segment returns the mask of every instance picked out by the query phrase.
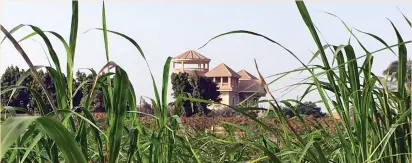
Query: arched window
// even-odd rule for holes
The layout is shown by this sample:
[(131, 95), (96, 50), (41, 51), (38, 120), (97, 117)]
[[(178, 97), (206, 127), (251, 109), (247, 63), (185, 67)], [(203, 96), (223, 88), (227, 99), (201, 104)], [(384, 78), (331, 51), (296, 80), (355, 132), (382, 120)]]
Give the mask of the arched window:
[(236, 97), (234, 95), (233, 97), (232, 100), (233, 98), (232, 105), (236, 105)]

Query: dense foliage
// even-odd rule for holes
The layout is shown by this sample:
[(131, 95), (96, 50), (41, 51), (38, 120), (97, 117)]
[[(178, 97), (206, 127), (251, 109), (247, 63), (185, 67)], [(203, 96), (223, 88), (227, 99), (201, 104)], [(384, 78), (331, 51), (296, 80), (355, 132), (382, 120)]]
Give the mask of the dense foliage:
[[(190, 75), (185, 72), (183, 73), (173, 73), (171, 76), (171, 81), (173, 93), (172, 94), (175, 99), (179, 99), (179, 96), (195, 98), (205, 100), (209, 100), (215, 102), (219, 102), (222, 100), (219, 98), (220, 94), (217, 84), (210, 79), (206, 77), (194, 75)], [(209, 114), (209, 110), (207, 106), (211, 105), (203, 102), (193, 102), (193, 103), (189, 100), (183, 100), (180, 106), (174, 106), (176, 111), (179, 107), (183, 107), (184, 112), (183, 114), (187, 116), (192, 116), (199, 113), (205, 115)]]
[[(29, 91), (26, 89), (24, 90), (18, 90), (15, 92), (15, 96), (10, 98), (10, 94), (11, 96), (12, 92), (5, 92), (1, 94), (1, 105), (4, 106), (13, 106), (27, 108), (30, 102), (30, 95)], [(6, 68), (5, 72), (1, 77), (1, 87), (2, 91), (5, 87), (9, 86), (12, 86), (16, 84), (18, 79), (19, 79), (24, 72), (24, 70), (20, 70), (17, 66), (10, 66)], [(21, 84), (27, 86), (30, 84), (28, 80), (27, 79)]]
[[(7, 66), (5, 73), (1, 77), (1, 88), (2, 92), (1, 98), (1, 102), (3, 106), (10, 106), (22, 108), (29, 111), (34, 111), (37, 105), (33, 96), (32, 91), (41, 92), (40, 89), (41, 89), (37, 82), (33, 81), (33, 78), (25, 71), (16, 66)], [(38, 73), (41, 81), (49, 92), (53, 100), (51, 101), (55, 102), (56, 97), (55, 93), (55, 89), (53, 81), (49, 73), (44, 73), (41, 69)], [(50, 103), (47, 101), (45, 104), (46, 108), (41, 109), (47, 113), (52, 111)], [(3, 91), (6, 90), (11, 90), (9, 89), (16, 86), (20, 86), (22, 89), (16, 89), (12, 97), (12, 91)], [(41, 99), (45, 100), (46, 98), (44, 93), (40, 93)], [(21, 113), (25, 113), (20, 109), (16, 112)], [(77, 100), (76, 103), (80, 103)]]
[(322, 117), (323, 117), (327, 114), (322, 112), (320, 107), (318, 107), (315, 103), (311, 102), (303, 102), (305, 103), (300, 102), (296, 105), (291, 107), (283, 107), (284, 114), (290, 117), (294, 117), (296, 114), (307, 115), (311, 115), (317, 118)]
[[(32, 112), (36, 110), (37, 105), (36, 100), (33, 96), (33, 91), (40, 94), (41, 98), (45, 101), (46, 108), (41, 109), (47, 113), (53, 110), (50, 104), (47, 100), (46, 94), (42, 91), (40, 86), (37, 81), (34, 81), (34, 79), (29, 72), (16, 66), (9, 66), (1, 77), (1, 90), (9, 89), (16, 85), (22, 87), (22, 89), (17, 89), (11, 98), (12, 91), (6, 91), (1, 94), (1, 102), (2, 106), (10, 106), (22, 108), (28, 111)], [(73, 102), (73, 107), (83, 107), (88, 94), (90, 94), (91, 84), (93, 78), (92, 74), (87, 75), (83, 72), (77, 71), (76, 74), (76, 78), (73, 82), (74, 87), (79, 89), (74, 93)], [(55, 106), (56, 104), (56, 90), (52, 77), (49, 72), (44, 73), (43, 70), (38, 70), (38, 74), (42, 82), (47, 90), (50, 94)], [(102, 112), (104, 111), (103, 94), (102, 89), (98, 89), (95, 96), (92, 101), (93, 111)], [(18, 109), (17, 113), (25, 113)]]

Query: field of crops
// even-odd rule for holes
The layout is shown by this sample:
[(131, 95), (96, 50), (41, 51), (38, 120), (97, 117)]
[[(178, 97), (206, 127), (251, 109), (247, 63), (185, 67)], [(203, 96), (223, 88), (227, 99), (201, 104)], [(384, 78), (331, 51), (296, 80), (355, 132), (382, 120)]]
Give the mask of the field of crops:
[[(70, 31), (70, 36), (67, 40), (58, 33), (51, 31), (45, 31), (34, 25), (19, 25), (11, 30), (1, 26), (1, 31), (6, 36), (5, 41), (10, 41), (25, 60), (30, 68), (13, 87), (1, 88), (2, 94), (24, 88), (33, 93), (37, 107), (35, 111), (39, 115), (34, 115), (29, 111), (19, 107), (1, 106), (2, 115), (7, 114), (1, 121), (1, 146), (0, 155), (2, 162), (36, 162), (40, 163), (57, 162), (75, 163), (100, 162), (104, 163), (127, 162), (270, 162), (331, 162), (354, 163), (363, 162), (404, 163), (412, 161), (411, 128), (411, 66), (407, 60), (408, 56), (407, 47), (411, 43), (410, 36), (401, 36), (395, 24), (389, 21), (393, 28), (388, 30), (395, 32), (398, 43), (390, 45), (378, 36), (365, 32), (355, 33), (369, 36), (382, 44), (381, 49), (370, 49), (364, 46), (351, 29), (342, 21), (342, 25), (346, 27), (353, 38), (351, 42), (344, 42), (339, 45), (323, 44), (307, 9), (303, 1), (296, 1), (296, 7), (303, 21), (317, 48), (312, 58), (320, 58), (322, 65), (309, 65), (304, 63), (293, 53), (293, 49), (287, 49), (275, 40), (255, 32), (241, 30), (227, 32), (212, 38), (205, 46), (210, 42), (226, 35), (237, 34), (252, 35), (268, 41), (282, 48), (298, 62), (302, 64), (301, 68), (282, 73), (281, 78), (293, 72), (307, 72), (311, 75), (305, 84), (308, 88), (301, 94), (317, 93), (329, 116), (334, 111), (342, 118), (338, 120), (332, 116), (320, 119), (297, 116), (292, 119), (286, 117), (280, 107), (297, 101), (293, 100), (277, 101), (267, 88), (271, 81), (265, 81), (260, 72), (259, 77), (271, 100), (261, 101), (267, 105), (270, 117), (253, 117), (248, 112), (263, 109), (255, 107), (226, 106), (241, 115), (233, 117), (183, 117), (168, 114), (168, 90), (171, 57), (165, 58), (162, 83), (156, 83), (152, 74), (154, 97), (151, 101), (154, 114), (141, 117), (136, 110), (128, 110), (129, 106), (135, 106), (137, 102), (135, 93), (126, 71), (110, 60), (108, 34), (126, 39), (141, 57), (146, 61), (144, 50), (132, 37), (107, 29), (104, 2), (102, 6), (102, 26), (96, 30), (103, 34), (107, 63), (97, 72), (92, 71), (93, 79), (80, 84), (91, 84), (92, 88), (83, 108), (74, 108), (73, 98), (77, 89), (73, 84), (75, 51), (78, 33), (79, 5), (77, 1), (73, 1)], [(47, 53), (51, 59), (52, 66), (35, 66), (20, 45), (21, 42), (35, 36), (40, 36), (47, 46)], [(398, 58), (396, 66), (385, 74), (383, 78), (372, 72), (374, 54), (381, 51), (393, 52)], [(41, 84), (37, 69), (45, 68), (51, 75), (56, 92), (55, 100), (50, 95), (46, 87)], [(106, 113), (95, 113), (91, 111), (92, 98), (98, 90), (102, 89)], [(38, 91), (19, 85), (28, 75), (40, 83), (41, 91), (46, 94), (44, 99)], [(34, 30), (21, 39), (14, 38), (13, 33), (18, 32), (22, 27)], [(65, 47), (65, 51), (55, 51), (50, 41), (51, 36), (55, 38)], [(386, 78), (394, 78), (397, 83), (397, 91), (389, 91)], [(212, 103), (209, 101), (182, 96), (176, 100), (176, 107), (182, 99), (194, 102)], [(356, 55), (351, 43), (361, 45), (363, 52)], [(67, 63), (60, 62), (57, 54), (67, 55)], [(50, 104), (52, 112), (45, 112), (46, 104)], [(25, 116), (17, 116), (16, 111), (27, 112)], [(404, 16), (406, 25), (412, 26), (411, 22)], [(63, 66), (67, 67), (67, 72), (61, 71)], [(259, 64), (255, 66), (259, 72)]]
[[(230, 123), (248, 127), (255, 130), (259, 129), (259, 124), (253, 120), (245, 116), (221, 117), (223, 116), (213, 117), (200, 116), (190, 117), (186, 117), (182, 116), (180, 119), (182, 128), (195, 132), (208, 132), (217, 133), (215, 132), (223, 133), (224, 129), (225, 123)], [(307, 116), (301, 120), (296, 117), (287, 119), (291, 125), (289, 129), (292, 128), (297, 131), (302, 131), (307, 130), (312, 131), (317, 129), (311, 125), (319, 123), (327, 128), (331, 131), (333, 131), (333, 121), (331, 117), (316, 118), (312, 116)], [(106, 123), (106, 117), (105, 113), (93, 113), (93, 117), (100, 129), (104, 130), (107, 128)], [(140, 117), (139, 120), (143, 126), (150, 128), (154, 128), (156, 126), (156, 122), (154, 118), (147, 116), (145, 117)], [(279, 127), (281, 122), (273, 118), (261, 118), (262, 122), (268, 125), (268, 126)], [(234, 128), (235, 130), (242, 131), (241, 129)], [(340, 119), (335, 121), (340, 122)]]

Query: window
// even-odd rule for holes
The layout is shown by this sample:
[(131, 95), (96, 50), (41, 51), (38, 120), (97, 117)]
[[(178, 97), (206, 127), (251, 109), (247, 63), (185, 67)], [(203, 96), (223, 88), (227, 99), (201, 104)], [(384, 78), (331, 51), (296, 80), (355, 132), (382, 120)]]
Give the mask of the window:
[(236, 97), (234, 96), (233, 98), (232, 105), (236, 105)]
[(223, 83), (228, 83), (228, 77), (223, 77)]
[(219, 77), (215, 77), (215, 82), (217, 83), (221, 83), (221, 78)]

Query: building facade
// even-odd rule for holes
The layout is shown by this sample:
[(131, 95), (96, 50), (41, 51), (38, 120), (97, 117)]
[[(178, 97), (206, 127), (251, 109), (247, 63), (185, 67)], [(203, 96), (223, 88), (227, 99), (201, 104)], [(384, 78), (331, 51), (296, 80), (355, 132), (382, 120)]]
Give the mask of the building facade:
[[(211, 79), (218, 85), (222, 104), (233, 106), (239, 104), (249, 104), (254, 103), (260, 98), (266, 95), (266, 91), (264, 89), (261, 85), (261, 81), (257, 78), (245, 70), (243, 70), (236, 72), (226, 65), (227, 64), (222, 63), (213, 69), (209, 70), (209, 64), (211, 60), (195, 51), (190, 50), (173, 58), (172, 62), (173, 72), (176, 73), (186, 72), (192, 75), (204, 76)], [(211, 106), (214, 107), (221, 107), (219, 106)]]

